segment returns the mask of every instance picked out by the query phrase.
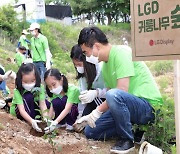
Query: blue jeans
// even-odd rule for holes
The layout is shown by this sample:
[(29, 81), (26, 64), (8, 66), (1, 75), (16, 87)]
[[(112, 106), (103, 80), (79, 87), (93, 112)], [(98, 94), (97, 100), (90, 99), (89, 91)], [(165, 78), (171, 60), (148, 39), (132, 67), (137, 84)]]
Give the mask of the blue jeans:
[(94, 128), (87, 126), (86, 127), (84, 131), (87, 138), (89, 138), (97, 140), (102, 140), (107, 139), (113, 137), (128, 139), (133, 141), (134, 140), (134, 136), (132, 130), (132, 126), (133, 124), (142, 125), (146, 124), (150, 122), (153, 122), (154, 118), (154, 111), (148, 101), (142, 98), (139, 98), (133, 95), (121, 90), (117, 89), (110, 89), (106, 94), (106, 100), (109, 107), (109, 110), (102, 114), (102, 115), (96, 122), (96, 127)]
[(45, 63), (46, 62), (33, 62), (35, 65), (40, 75), (42, 82), (44, 79), (44, 75), (46, 70)]
[(0, 90), (2, 91), (3, 95), (7, 95), (8, 93), (8, 91), (6, 89), (6, 82), (4, 81), (3, 80), (0, 84)]

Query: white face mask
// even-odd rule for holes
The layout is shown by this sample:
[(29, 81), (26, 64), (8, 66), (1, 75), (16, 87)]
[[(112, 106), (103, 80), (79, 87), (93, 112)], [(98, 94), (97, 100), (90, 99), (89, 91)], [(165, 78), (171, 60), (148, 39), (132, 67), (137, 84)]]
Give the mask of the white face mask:
[(37, 32), (33, 31), (32, 30), (31, 35), (35, 36), (37, 34), (35, 33)]
[(95, 64), (95, 65), (98, 64), (99, 60), (97, 59), (99, 58), (92, 55), (89, 57), (86, 56), (86, 61), (90, 63)]
[(90, 63), (95, 64), (95, 65), (98, 64), (99, 60), (99, 50), (98, 53), (98, 57), (96, 57), (93, 55), (93, 51), (92, 50), (92, 55), (89, 57), (86, 56), (86, 61)]
[(85, 73), (84, 72), (84, 67), (76, 67), (78, 72), (81, 74)]
[(51, 90), (49, 91), (52, 93), (57, 95), (61, 93), (62, 89), (63, 89), (61, 85), (59, 86), (58, 87)]
[(30, 91), (34, 88), (35, 84), (36, 83), (33, 83), (29, 84), (22, 84), (22, 86), (25, 90)]

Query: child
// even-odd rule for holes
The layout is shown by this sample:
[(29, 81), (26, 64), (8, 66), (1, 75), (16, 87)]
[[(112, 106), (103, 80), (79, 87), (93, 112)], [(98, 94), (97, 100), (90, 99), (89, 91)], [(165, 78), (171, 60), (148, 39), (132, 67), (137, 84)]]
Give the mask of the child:
[(90, 113), (105, 100), (105, 96), (107, 89), (105, 86), (104, 81), (102, 77), (101, 66), (102, 68), (102, 63), (98, 63), (97, 65), (87, 62), (86, 59), (85, 54), (84, 56), (80, 46), (76, 45), (75, 44), (72, 48), (70, 56), (72, 60), (74, 65), (77, 72), (77, 78), (79, 82), (79, 86), (81, 93), (81, 94), (79, 97), (80, 101), (81, 99), (82, 104), (80, 103), (78, 104), (79, 116), (83, 110), (82, 116), (86, 115)]
[(25, 60), (26, 58), (26, 48), (24, 46), (20, 46), (19, 48), (18, 46), (18, 51), (15, 55), (15, 60), (19, 68), (21, 65)]
[(15, 83), (16, 88), (14, 91), (14, 95), (11, 107), (10, 108), (10, 112), (13, 116), (17, 116), (18, 119), (24, 120), (30, 123), (35, 130), (39, 132), (43, 132), (42, 131), (38, 126), (37, 123), (41, 121), (38, 120), (35, 120), (36, 115), (39, 115), (39, 112), (35, 109), (38, 109), (42, 111), (43, 117), (48, 114), (47, 113), (43, 113), (43, 111), (47, 109), (45, 102), (45, 94), (43, 86), (41, 85), (41, 81), (40, 76), (34, 64), (30, 63), (25, 64), (23, 63), (20, 67), (17, 73), (17, 77)]
[(73, 125), (77, 118), (78, 114), (77, 104), (80, 102), (78, 98), (79, 94), (79, 92), (78, 88), (72, 85), (68, 85), (68, 82), (66, 77), (60, 73), (58, 69), (49, 69), (49, 70), (45, 72), (44, 79), (46, 86), (46, 91), (48, 95), (51, 99), (51, 104), (52, 102), (51, 108), (50, 106), (49, 116), (52, 117), (54, 111), (55, 115), (55, 120), (51, 122), (51, 124), (50, 126), (45, 128), (45, 133), (48, 133), (52, 131), (57, 127), (58, 123), (62, 125), (61, 126), (66, 123), (66, 130), (73, 130), (72, 124)]
[(24, 46), (26, 49), (26, 51), (27, 49), (26, 54), (29, 54), (27, 52), (28, 50), (29, 52), (29, 46), (27, 46), (31, 43), (29, 42), (31, 41), (27, 40), (26, 35), (30, 33), (27, 32), (27, 30), (23, 30), (22, 33), (22, 34), (18, 42), (17, 49), (17, 51), (20, 46)]

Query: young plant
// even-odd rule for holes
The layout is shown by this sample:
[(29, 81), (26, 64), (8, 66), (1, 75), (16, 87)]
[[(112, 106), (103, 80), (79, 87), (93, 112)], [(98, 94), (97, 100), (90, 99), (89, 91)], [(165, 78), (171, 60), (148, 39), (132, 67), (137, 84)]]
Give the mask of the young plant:
[[(56, 148), (56, 141), (55, 143), (53, 139), (55, 139), (58, 133), (56, 129), (51, 132), (47, 134), (44, 134), (43, 137), (44, 139), (48, 139), (48, 142), (51, 146), (53, 153), (54, 154), (55, 154)], [(42, 128), (40, 128), (44, 130), (45, 127), (46, 127), (50, 126), (51, 122), (51, 118), (50, 120), (49, 116), (42, 116), (46, 113), (49, 112), (49, 109), (42, 111), (38, 109), (34, 109), (40, 113), (40, 115), (38, 115), (34, 118), (37, 119), (41, 119), (43, 123), (44, 123), (47, 125), (43, 128)], [(58, 146), (58, 152), (60, 148)]]

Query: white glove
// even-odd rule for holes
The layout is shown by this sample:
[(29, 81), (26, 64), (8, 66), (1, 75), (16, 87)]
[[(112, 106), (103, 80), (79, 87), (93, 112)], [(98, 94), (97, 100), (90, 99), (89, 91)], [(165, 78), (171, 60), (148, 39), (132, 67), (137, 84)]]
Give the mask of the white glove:
[(88, 90), (90, 91), (85, 90), (87, 91), (82, 91), (79, 97), (80, 101), (81, 99), (82, 104), (85, 104), (90, 103), (96, 98), (98, 94), (96, 90)]
[(49, 49), (49, 48), (45, 50), (46, 54), (46, 68), (47, 70), (51, 68), (51, 59), (52, 55)]
[(84, 116), (77, 120), (74, 125), (76, 125), (80, 124), (84, 122), (88, 122), (87, 123), (91, 128), (95, 128), (96, 126), (95, 122), (96, 122), (97, 119), (99, 119), (103, 112), (98, 111), (97, 107), (96, 109), (92, 111), (89, 115)]
[(103, 88), (103, 89), (98, 88), (96, 89), (98, 92), (98, 97), (101, 98), (105, 98), (106, 92), (109, 90), (107, 88)]
[(16, 73), (11, 70), (7, 71), (3, 76), (2, 74), (2, 79), (5, 80), (7, 80), (9, 78), (16, 79)]
[(3, 100), (0, 100), (0, 109), (2, 109), (6, 104), (7, 103)]
[(16, 48), (16, 52), (18, 52), (18, 50), (20, 49)]
[(46, 61), (46, 68), (47, 70), (51, 68), (51, 62), (50, 61)]
[(40, 127), (36, 124), (42, 122), (39, 120), (34, 120), (33, 118), (32, 123), (32, 127), (38, 132), (42, 132), (42, 130), (43, 129), (39, 128)]
[(53, 121), (52, 120), (50, 126), (49, 126), (45, 128), (44, 129), (45, 133), (47, 134), (53, 131), (56, 127), (58, 123), (59, 122)]

